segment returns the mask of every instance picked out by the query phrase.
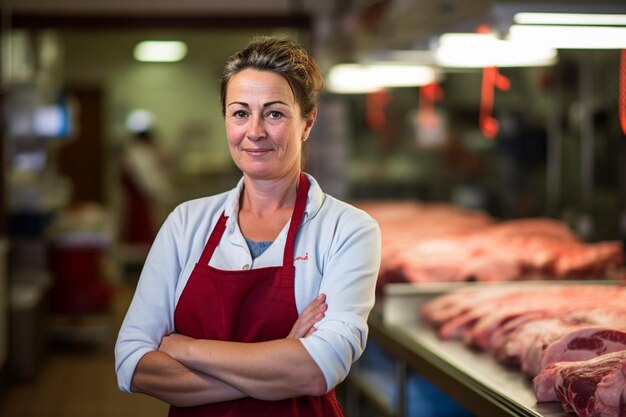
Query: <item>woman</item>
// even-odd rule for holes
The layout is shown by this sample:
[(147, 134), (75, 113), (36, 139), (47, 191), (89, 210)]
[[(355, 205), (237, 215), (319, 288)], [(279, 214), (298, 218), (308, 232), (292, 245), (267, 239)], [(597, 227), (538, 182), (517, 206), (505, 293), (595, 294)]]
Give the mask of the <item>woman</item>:
[(244, 176), (235, 189), (226, 193), (185, 203), (173, 210), (161, 229), (150, 252), (116, 344), (116, 369), (121, 390), (148, 394), (171, 403), (170, 416), (341, 416), (341, 411), (332, 389), (346, 377), (352, 363), (363, 353), (367, 335), (367, 318), (374, 302), (374, 290), (380, 259), (380, 234), (377, 224), (365, 213), (322, 193), (314, 178), (301, 172), (302, 148), (314, 124), (323, 81), (317, 65), (297, 43), (283, 38), (258, 38), (226, 62), (221, 81), (221, 97), (230, 154)]

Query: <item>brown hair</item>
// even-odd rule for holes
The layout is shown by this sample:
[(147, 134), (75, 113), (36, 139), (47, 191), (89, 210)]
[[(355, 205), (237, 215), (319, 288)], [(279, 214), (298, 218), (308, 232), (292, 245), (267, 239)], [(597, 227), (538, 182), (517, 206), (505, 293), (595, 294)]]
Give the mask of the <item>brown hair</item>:
[(242, 70), (249, 68), (264, 71), (272, 71), (284, 77), (288, 82), (301, 109), (302, 117), (308, 117), (313, 109), (318, 106), (320, 94), (324, 86), (324, 81), (317, 63), (309, 55), (305, 49), (291, 38), (263, 36), (254, 38), (245, 48), (229, 57), (225, 64), (220, 81), (222, 112), (225, 116), (225, 108), (226, 92), (230, 79)]

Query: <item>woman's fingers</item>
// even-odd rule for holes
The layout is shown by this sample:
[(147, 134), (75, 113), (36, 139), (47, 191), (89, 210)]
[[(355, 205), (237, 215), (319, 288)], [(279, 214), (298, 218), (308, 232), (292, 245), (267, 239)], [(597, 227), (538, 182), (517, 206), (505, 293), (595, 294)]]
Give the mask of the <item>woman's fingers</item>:
[(162, 338), (158, 351), (166, 353), (175, 359), (179, 360), (185, 349), (187, 345), (195, 340), (193, 338), (179, 334), (174, 333)]
[(301, 319), (306, 322), (317, 316), (322, 313), (326, 310), (327, 306), (325, 302), (325, 294), (321, 294), (312, 301), (303, 311), (300, 315), (299, 319)]
[(298, 338), (305, 337), (311, 334), (315, 331), (314, 324), (322, 319), (327, 308), (325, 301), (325, 294), (321, 294), (313, 300), (302, 312), (294, 324), (287, 338)]

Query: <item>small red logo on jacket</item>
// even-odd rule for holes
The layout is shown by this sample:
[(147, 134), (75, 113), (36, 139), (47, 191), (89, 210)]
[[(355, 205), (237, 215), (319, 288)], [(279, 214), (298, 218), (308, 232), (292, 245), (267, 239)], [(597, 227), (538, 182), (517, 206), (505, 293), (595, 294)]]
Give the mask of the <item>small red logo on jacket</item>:
[(293, 260), (296, 261), (307, 261), (308, 259), (308, 252), (305, 252), (305, 256), (298, 256)]

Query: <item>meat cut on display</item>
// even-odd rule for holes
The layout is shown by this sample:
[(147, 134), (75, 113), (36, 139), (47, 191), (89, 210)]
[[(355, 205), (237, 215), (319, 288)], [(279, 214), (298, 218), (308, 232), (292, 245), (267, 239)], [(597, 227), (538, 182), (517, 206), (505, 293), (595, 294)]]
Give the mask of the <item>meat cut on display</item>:
[(586, 361), (572, 362), (558, 362), (550, 365), (543, 369), (533, 381), (534, 387), (539, 401), (560, 401), (565, 411), (574, 412), (580, 417), (622, 417), (626, 412), (626, 408), (623, 395), (626, 388), (626, 350), (605, 354)]
[(506, 285), (488, 286), (479, 290), (459, 290), (438, 296), (422, 306), (421, 317), (435, 327), (440, 338), (461, 340), (472, 348), (487, 352), (508, 366), (517, 366), (528, 378), (535, 377), (533, 386), (538, 401), (560, 401), (565, 410), (575, 412), (580, 416), (623, 417), (626, 411), (621, 398), (626, 386), (626, 286), (592, 284), (580, 285)]
[(624, 265), (624, 258), (621, 241), (608, 241), (589, 243), (583, 241), (564, 223), (550, 218), (534, 218), (500, 221), (483, 212), (474, 211), (451, 205), (438, 203), (396, 202), (354, 202), (357, 206), (368, 212), (380, 225), (382, 236), (382, 259), (379, 280), (379, 287), (389, 282), (415, 282), (503, 281), (537, 279), (597, 279), (619, 273)]
[(475, 291), (459, 291), (434, 299), (422, 308), (422, 317), (437, 326), (439, 336), (445, 339), (463, 338), (467, 343), (492, 352), (496, 347), (492, 342), (497, 340), (501, 345), (506, 339), (503, 329), (511, 335), (514, 331), (512, 324), (524, 325), (525, 320), (535, 320), (539, 318), (569, 317), (573, 323), (583, 320), (583, 310), (592, 315), (587, 320), (600, 320), (598, 309), (611, 307), (611, 311), (624, 311), (626, 307), (626, 290), (621, 287), (602, 285), (540, 286), (529, 288), (496, 286)]
[[(534, 369), (537, 373), (548, 365), (553, 363), (565, 361), (570, 362), (588, 360), (607, 353), (626, 350), (626, 331), (618, 330), (614, 328), (592, 327), (584, 327), (565, 334), (566, 335), (552, 343), (548, 344), (540, 355), (540, 361), (538, 366)], [(626, 325), (621, 327), (626, 330)]]
[[(606, 306), (594, 308), (587, 310), (574, 311), (555, 317), (535, 317), (531, 314), (522, 316), (525, 320), (520, 319), (507, 323), (494, 332), (492, 336), (492, 348), (496, 356), (501, 362), (511, 365), (520, 367), (522, 371), (532, 376), (536, 375), (548, 362), (555, 362), (547, 358), (551, 355), (545, 353), (546, 349), (556, 341), (567, 335), (574, 335), (578, 331), (582, 331), (599, 326), (604, 326), (616, 329), (626, 329), (626, 308)], [(553, 352), (557, 348), (552, 348)]]
[(507, 281), (523, 279), (557, 279), (576, 278), (581, 279), (606, 275), (624, 263), (621, 242), (584, 243), (572, 236), (545, 233), (547, 234), (526, 235), (526, 227), (544, 227), (548, 230), (560, 227), (547, 220), (516, 220), (489, 227), (476, 232), (467, 232), (461, 235), (444, 237), (415, 243), (401, 250), (387, 264), (388, 272), (403, 277), (412, 282), (487, 281)]

